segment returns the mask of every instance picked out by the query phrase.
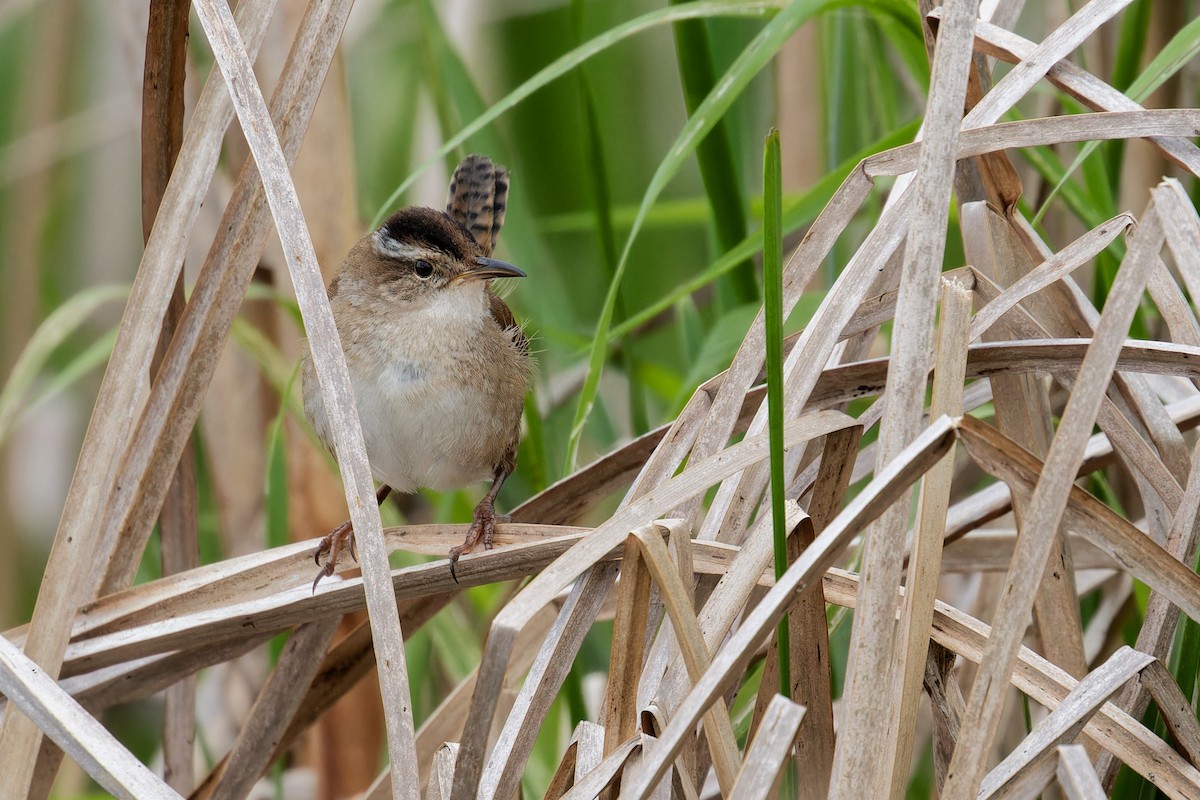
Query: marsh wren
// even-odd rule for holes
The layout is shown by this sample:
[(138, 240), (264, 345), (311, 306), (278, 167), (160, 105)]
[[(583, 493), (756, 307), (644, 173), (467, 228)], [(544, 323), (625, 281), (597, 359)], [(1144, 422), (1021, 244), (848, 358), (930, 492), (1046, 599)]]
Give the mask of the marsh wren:
[[(403, 208), (353, 246), (327, 290), (348, 366), (373, 476), (383, 484), (377, 496), (381, 504), (391, 490), (410, 493), (422, 488), (449, 490), (491, 477), (491, 488), (475, 508), (473, 522), (463, 544), (449, 551), (451, 575), (459, 556), (471, 550), (480, 539), (490, 549), (496, 518), (494, 499), (515, 467), (522, 410), (530, 374), (528, 341), (507, 304), (491, 288), (492, 279), (526, 276), (513, 265), (491, 258), (506, 213), (508, 172), (485, 156), (468, 156), (452, 175), (446, 212), (420, 207)], [(323, 443), (335, 449), (307, 345), (301, 362), (305, 413)], [(348, 521), (323, 539), (314, 556), (321, 569), (313, 585), (333, 572), (342, 549), (353, 548), (353, 532)]]

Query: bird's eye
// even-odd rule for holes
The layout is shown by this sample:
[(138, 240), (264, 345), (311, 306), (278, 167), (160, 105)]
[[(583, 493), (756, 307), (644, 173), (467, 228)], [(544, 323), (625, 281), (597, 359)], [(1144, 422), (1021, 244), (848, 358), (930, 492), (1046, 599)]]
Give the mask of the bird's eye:
[(414, 265), (414, 271), (417, 276), (421, 278), (428, 278), (432, 275), (433, 269), (432, 265), (428, 261), (422, 260), (417, 260)]

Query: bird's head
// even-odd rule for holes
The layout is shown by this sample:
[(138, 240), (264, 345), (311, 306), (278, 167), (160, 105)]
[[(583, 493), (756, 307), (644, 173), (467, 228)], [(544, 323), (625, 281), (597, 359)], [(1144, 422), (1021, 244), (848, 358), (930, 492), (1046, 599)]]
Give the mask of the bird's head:
[(350, 291), (369, 295), (409, 310), (466, 304), (486, 308), (485, 288), (489, 280), (497, 278), (525, 277), (525, 273), (509, 263), (485, 256), (481, 247), (464, 226), (444, 212), (422, 207), (408, 207), (393, 214), (384, 224), (361, 240), (349, 254), (338, 281), (338, 293)]

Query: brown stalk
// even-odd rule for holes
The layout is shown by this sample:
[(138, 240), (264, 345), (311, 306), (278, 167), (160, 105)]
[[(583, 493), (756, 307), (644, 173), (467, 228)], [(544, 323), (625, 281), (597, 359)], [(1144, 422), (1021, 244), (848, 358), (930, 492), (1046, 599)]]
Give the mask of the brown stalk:
[[(151, 2), (143, 80), (142, 124), (142, 223), (144, 240), (148, 241), (182, 143), (184, 112), (184, 86), (190, 0), (157, 0)], [(189, 444), (184, 449), (164, 501), (159, 523), (164, 575), (198, 567), (197, 494), (193, 452)], [(177, 791), (189, 791), (194, 783), (193, 755), (196, 714), (195, 677), (190, 677), (169, 688), (164, 697), (163, 755), (165, 781)], [(157, 371), (185, 306), (182, 270), (172, 291), (149, 378)]]

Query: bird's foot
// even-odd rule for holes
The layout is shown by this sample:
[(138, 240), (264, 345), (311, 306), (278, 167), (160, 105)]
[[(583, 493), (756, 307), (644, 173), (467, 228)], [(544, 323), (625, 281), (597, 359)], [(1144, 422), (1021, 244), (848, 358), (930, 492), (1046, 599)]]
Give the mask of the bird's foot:
[[(452, 577), (457, 584), (456, 565), (461, 555), (470, 552), (482, 538), (484, 550), (493, 548), (493, 539), (497, 517), (494, 506), (494, 502), (486, 496), (475, 508), (473, 522), (462, 545), (452, 548), (449, 552), (449, 564)], [(506, 514), (503, 519), (510, 519)]]
[[(357, 556), (353, 529), (351, 521), (347, 521), (341, 525), (322, 539), (314, 554), (314, 561), (321, 568), (313, 582), (313, 593), (322, 578), (328, 577), (333, 575), (342, 550), (348, 547), (352, 558), (357, 562)], [(328, 557), (322, 565), (322, 556)]]

